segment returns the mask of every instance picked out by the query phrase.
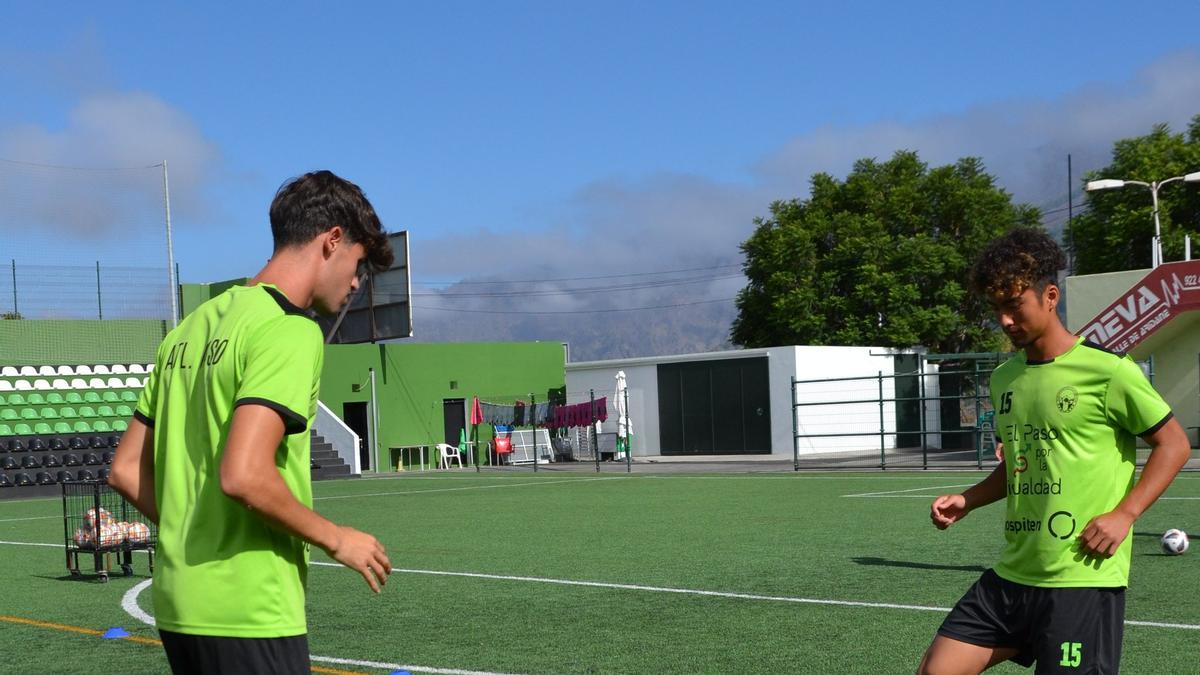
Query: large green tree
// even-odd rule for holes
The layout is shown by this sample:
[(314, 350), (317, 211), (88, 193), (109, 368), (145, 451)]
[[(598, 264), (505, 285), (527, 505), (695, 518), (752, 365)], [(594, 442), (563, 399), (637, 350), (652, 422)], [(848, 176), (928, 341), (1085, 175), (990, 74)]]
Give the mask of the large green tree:
[[(1086, 193), (1088, 210), (1076, 218), (1065, 234), (1073, 252), (1075, 274), (1091, 274), (1151, 267), (1151, 243), (1154, 233), (1151, 195), (1144, 187), (1128, 185), (1124, 188)], [(1085, 181), (1107, 178), (1152, 182), (1200, 171), (1200, 114), (1192, 119), (1186, 134), (1172, 134), (1166, 124), (1156, 125), (1148, 135), (1117, 141), (1114, 145), (1111, 164), (1085, 176)], [(1196, 244), (1200, 228), (1200, 186), (1179, 181), (1163, 187), (1159, 192), (1161, 229), (1164, 261), (1183, 259), (1185, 235), (1190, 234)]]
[(1014, 205), (977, 158), (965, 158), (952, 165), (930, 168), (913, 152), (900, 151), (885, 163), (870, 159), (859, 160), (843, 182), (823, 173), (813, 175), (809, 199), (774, 202), (769, 218), (756, 220), (756, 231), (741, 245), (748, 284), (737, 296), (738, 315), (730, 333), (734, 343), (748, 347), (795, 344), (834, 345), (925, 346), (937, 354), (999, 349), (1003, 342), (992, 324), (990, 310), (966, 291), (966, 274), (977, 253), (992, 239), (1013, 227), (1039, 227), (1039, 211), (1028, 205)]

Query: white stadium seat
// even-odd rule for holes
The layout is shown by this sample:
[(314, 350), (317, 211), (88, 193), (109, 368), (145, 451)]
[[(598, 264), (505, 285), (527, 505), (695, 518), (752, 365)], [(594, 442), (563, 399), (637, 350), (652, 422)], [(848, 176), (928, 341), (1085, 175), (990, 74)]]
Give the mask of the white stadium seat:
[(87, 376), (93, 374), (90, 366), (86, 365), (78, 365), (75, 369), (75, 375)]
[(62, 378), (55, 378), (52, 383), (52, 388), (56, 390), (67, 390), (71, 388), (67, 380)]
[(19, 376), (19, 371), (16, 367), (12, 366), (4, 366), (0, 371), (0, 376), (9, 377), (15, 377)]
[(20, 376), (25, 377), (36, 377), (38, 373), (36, 368), (32, 366), (22, 366), (20, 370)]
[(71, 376), (75, 374), (71, 366), (65, 365), (60, 365), (57, 369), (56, 374), (60, 376)]
[(88, 383), (84, 379), (80, 378), (75, 378), (71, 380), (71, 388), (75, 390), (79, 390), (88, 389), (89, 387)]
[(107, 388), (123, 388), (125, 385), (124, 381), (120, 378), (116, 377), (110, 377), (107, 381)]
[(41, 391), (46, 391), (52, 389), (52, 387), (49, 381), (45, 379), (37, 379), (33, 384), (34, 390)]
[(44, 365), (39, 368), (38, 373), (40, 376), (47, 377), (54, 377), (57, 373), (54, 367), (48, 365)]
[(33, 389), (32, 385), (29, 381), (24, 379), (20, 379), (15, 381), (14, 385), (16, 391), (30, 391)]
[(88, 387), (94, 389), (99, 389), (108, 388), (104, 380), (100, 378), (92, 377), (88, 383)]
[(129, 372), (133, 374), (143, 374), (147, 372), (144, 366), (140, 364), (134, 363), (129, 366)]
[(142, 388), (144, 385), (144, 381), (136, 377), (128, 377), (124, 384), (124, 387), (129, 388)]
[(106, 375), (110, 374), (109, 366), (102, 364), (98, 365), (94, 366), (92, 370), (94, 375)]
[(155, 367), (155, 363), (151, 363), (146, 365), (146, 372), (149, 373), (153, 371)]
[(128, 373), (126, 366), (122, 364), (113, 364), (110, 369), (112, 374), (117, 375), (123, 375)]
[(0, 391), (13, 391), (13, 385), (9, 381), (5, 380), (0, 380)]

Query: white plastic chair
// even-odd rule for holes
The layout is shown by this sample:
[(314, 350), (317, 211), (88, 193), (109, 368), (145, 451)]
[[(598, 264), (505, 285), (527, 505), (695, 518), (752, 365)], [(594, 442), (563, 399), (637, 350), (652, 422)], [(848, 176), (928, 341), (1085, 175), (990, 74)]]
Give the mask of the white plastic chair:
[(25, 377), (35, 377), (39, 374), (36, 367), (27, 365), (20, 368), (20, 376)]
[(14, 389), (13, 385), (9, 381), (5, 380), (0, 380), (0, 391), (13, 391)]
[(102, 378), (94, 377), (89, 380), (88, 385), (89, 388), (98, 389), (103, 389), (108, 387), (105, 382)]
[(439, 453), (439, 466), (443, 469), (449, 469), (452, 461), (458, 463), (459, 468), (463, 468), (462, 460), (460, 454), (459, 448), (445, 443), (437, 443), (436, 447)]
[(75, 369), (75, 374), (82, 376), (89, 376), (93, 374), (91, 367), (87, 365), (77, 365)]
[(129, 373), (125, 365), (121, 364), (113, 364), (110, 369), (112, 374), (117, 375), (124, 375)]
[(118, 377), (110, 377), (107, 381), (107, 388), (114, 388), (119, 389), (126, 386), (125, 381)]
[(129, 373), (136, 374), (143, 374), (147, 372), (145, 368), (142, 364), (134, 363), (129, 366)]
[(17, 367), (11, 366), (5, 366), (0, 370), (0, 374), (4, 377), (15, 377), (19, 376), (19, 371)]
[(82, 378), (73, 378), (70, 383), (71, 389), (76, 390), (83, 390), (89, 388), (87, 381)]
[(56, 371), (56, 375), (61, 376), (73, 376), (75, 373), (72, 367), (68, 365), (59, 365)]
[(52, 388), (55, 390), (69, 390), (71, 387), (67, 380), (63, 378), (55, 378), (52, 383)]
[(33, 387), (31, 383), (27, 380), (23, 379), (15, 380), (15, 387), (16, 391), (32, 391)]
[(144, 385), (144, 381), (136, 377), (130, 377), (125, 380), (123, 387), (128, 388), (142, 388)]
[(50, 382), (45, 379), (38, 379), (34, 381), (33, 386), (34, 390), (40, 391), (44, 391), (51, 390), (52, 386)]
[(55, 367), (47, 365), (39, 366), (38, 375), (44, 377), (54, 377), (57, 373)]
[(98, 365), (94, 366), (92, 370), (94, 375), (106, 375), (110, 374), (109, 366), (102, 364)]

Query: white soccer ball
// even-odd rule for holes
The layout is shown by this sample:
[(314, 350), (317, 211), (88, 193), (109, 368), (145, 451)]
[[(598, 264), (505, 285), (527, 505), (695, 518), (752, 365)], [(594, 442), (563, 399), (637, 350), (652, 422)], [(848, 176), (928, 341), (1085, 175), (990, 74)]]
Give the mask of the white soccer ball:
[(1181, 530), (1172, 528), (1166, 531), (1162, 536), (1161, 541), (1161, 545), (1164, 552), (1169, 555), (1179, 555), (1184, 553), (1188, 550), (1189, 544), (1189, 540), (1187, 534)]
[(140, 544), (148, 542), (150, 537), (150, 532), (149, 528), (146, 524), (139, 522), (129, 522), (127, 530), (127, 537), (129, 542), (133, 544)]
[(94, 508), (88, 509), (84, 515), (84, 521), (87, 527), (94, 530), (98, 520), (101, 526), (112, 524), (113, 518), (110, 512), (106, 509), (102, 507), (98, 511)]
[(101, 525), (99, 543), (100, 547), (116, 546), (124, 542), (125, 536), (124, 531), (114, 524)]
[(93, 530), (86, 528), (77, 528), (74, 533), (74, 540), (77, 546), (81, 548), (90, 548), (94, 547), (94, 543)]

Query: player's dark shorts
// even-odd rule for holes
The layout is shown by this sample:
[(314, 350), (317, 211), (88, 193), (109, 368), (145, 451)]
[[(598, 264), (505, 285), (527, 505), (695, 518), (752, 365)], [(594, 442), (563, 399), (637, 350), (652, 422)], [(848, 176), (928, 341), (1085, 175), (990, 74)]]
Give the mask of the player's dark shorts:
[(307, 635), (273, 638), (242, 638), (192, 635), (160, 630), (160, 636), (174, 675), (229, 674), (272, 674), (287, 675), (311, 673)]
[(959, 641), (981, 646), (1017, 648), (1020, 652), (1012, 660), (1027, 667), (1037, 661), (1036, 673), (1108, 674), (1118, 672), (1123, 634), (1125, 599), (1125, 588), (1041, 588), (1006, 581), (989, 568), (951, 611), (938, 630), (939, 634)]

